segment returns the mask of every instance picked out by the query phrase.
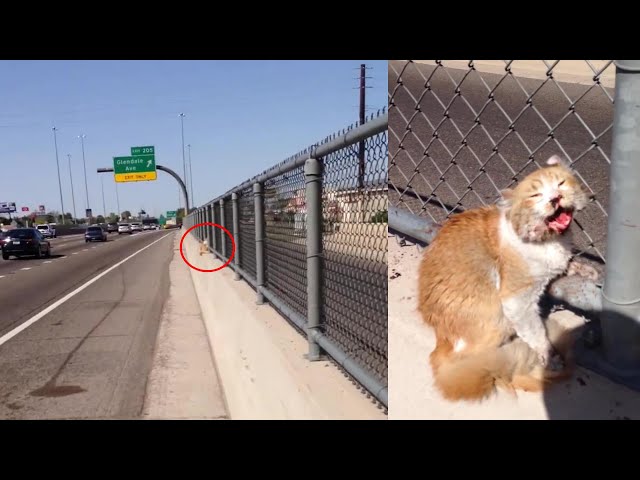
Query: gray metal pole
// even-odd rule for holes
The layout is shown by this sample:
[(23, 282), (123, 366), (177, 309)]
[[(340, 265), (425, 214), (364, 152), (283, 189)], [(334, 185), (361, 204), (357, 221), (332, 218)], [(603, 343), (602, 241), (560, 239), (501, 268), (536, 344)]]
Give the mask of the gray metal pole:
[(388, 206), (389, 228), (426, 243), (431, 243), (435, 237), (440, 228), (436, 223), (426, 218), (417, 216), (393, 206)]
[(601, 316), (602, 338), (605, 358), (610, 365), (620, 371), (640, 370), (640, 256), (636, 255), (640, 248), (640, 157), (640, 60), (617, 60), (616, 65), (615, 100), (610, 177), (610, 204), (608, 220), (608, 240), (606, 272), (603, 290), (603, 312)]
[(53, 130), (54, 139), (55, 153), (56, 157), (57, 169), (59, 184), (59, 189), (61, 204), (62, 212), (62, 223), (64, 226), (65, 222), (63, 196), (62, 192), (60, 172), (58, 152), (57, 143), (57, 138), (56, 133), (57, 129), (55, 126), (51, 129)]
[[(233, 222), (233, 235), (235, 242), (235, 247), (234, 264), (239, 267), (240, 265), (240, 239), (239, 218), (238, 197), (237, 193), (233, 193), (232, 196)], [(235, 280), (241, 280), (241, 277), (237, 270), (236, 271)]]
[[(213, 235), (214, 231), (212, 230), (216, 227), (209, 225), (207, 227), (208, 245), (211, 250), (215, 249), (214, 248), (213, 239)], [(206, 208), (206, 221), (209, 223), (214, 223), (213, 220), (213, 212), (211, 206), (211, 204), (207, 204), (205, 208)]]
[(194, 200), (193, 181), (192, 169), (191, 156), (191, 145), (189, 144), (187, 145), (188, 149), (188, 153), (189, 173), (189, 179), (191, 191), (191, 198), (193, 202)]
[[(212, 235), (211, 241), (213, 252), (220, 251), (220, 250), (217, 244), (217, 234), (215, 228), (218, 228), (216, 227), (211, 227), (211, 237)], [(216, 204), (212, 203), (209, 206), (210, 210), (210, 214), (211, 222), (216, 224), (215, 219), (215, 205)]]
[(260, 183), (254, 183), (253, 188), (254, 197), (255, 231), (256, 257), (256, 268), (257, 304), (261, 306), (264, 302), (264, 297), (260, 288), (264, 286), (265, 269), (264, 256), (264, 242), (265, 234), (264, 211), (264, 200), (263, 185)]
[(119, 202), (118, 186), (117, 188), (118, 182), (113, 182), (115, 183), (115, 187), (117, 206), (117, 215), (119, 220), (121, 214)]
[(322, 243), (322, 165), (316, 158), (310, 158), (305, 163), (304, 169), (306, 189), (307, 274), (307, 300), (308, 304), (307, 325), (307, 331), (309, 347), (308, 359), (312, 361), (321, 359), (320, 348), (312, 332), (320, 327), (321, 317), (321, 309)]
[(86, 169), (85, 153), (84, 144), (84, 138), (86, 138), (86, 135), (82, 134), (77, 138), (80, 138), (81, 140), (82, 154), (84, 170), (85, 189), (86, 191), (86, 209), (90, 208), (88, 192), (88, 187)]
[(100, 177), (101, 179), (102, 200), (103, 204), (103, 221), (106, 217), (106, 206), (104, 192), (103, 177)]
[[(185, 185), (181, 178), (172, 169), (160, 165), (156, 165), (156, 168), (169, 174), (178, 182), (181, 189), (185, 197), (186, 205), (187, 205), (187, 211), (189, 207), (189, 199), (187, 190)], [(102, 168), (98, 168), (96, 173), (111, 173), (115, 170), (111, 167), (106, 167)]]
[[(363, 125), (365, 121), (366, 102), (365, 98), (366, 86), (366, 64), (360, 64), (360, 94), (359, 117), (359, 125)], [(365, 171), (365, 141), (364, 139), (359, 142), (358, 153), (359, 164), (358, 185), (360, 189), (364, 189)]]
[[(182, 150), (183, 168), (184, 177), (183, 177), (186, 184), (188, 182), (185, 155), (184, 133), (184, 127), (183, 120), (185, 116), (185, 114), (180, 112), (181, 126)], [(186, 214), (189, 214), (188, 210), (187, 208)]]
[(68, 158), (68, 165), (70, 177), (70, 181), (72, 198), (73, 211), (74, 217), (74, 221), (77, 221), (77, 215), (75, 203), (75, 199), (74, 192), (72, 176), (71, 161), (71, 154), (67, 154)]
[[(224, 199), (220, 199), (219, 201), (220, 211), (220, 225), (226, 228), (225, 222), (224, 207)], [(221, 236), (222, 242), (221, 249), (220, 251), (223, 257), (223, 258), (228, 259), (227, 257), (226, 250), (226, 240), (225, 242), (226, 233), (222, 230)]]

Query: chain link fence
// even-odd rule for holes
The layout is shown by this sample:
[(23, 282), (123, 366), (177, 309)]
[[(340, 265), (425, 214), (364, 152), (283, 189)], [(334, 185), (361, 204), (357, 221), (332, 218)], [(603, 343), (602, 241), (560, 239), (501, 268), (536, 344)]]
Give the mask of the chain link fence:
[(615, 68), (612, 61), (557, 61), (553, 60), (527, 61), (512, 60), (498, 61), (399, 61), (389, 61), (389, 129), (391, 140), (389, 172), (390, 208), (427, 220), (436, 227), (455, 213), (495, 202), (501, 189), (512, 186), (556, 153), (568, 159), (592, 199), (591, 203), (574, 218), (580, 233), (575, 237), (576, 253), (603, 275), (606, 251), (607, 213), (609, 197), (609, 174), (613, 119), (613, 83)]
[(598, 272), (598, 281), (576, 275), (567, 275), (553, 281), (549, 287), (550, 300), (576, 309), (590, 318), (576, 345), (576, 360), (580, 365), (633, 389), (640, 390), (640, 285), (635, 280), (640, 274), (640, 262), (635, 260), (634, 251), (640, 243), (640, 193), (637, 188), (640, 181), (640, 60), (523, 60), (483, 61), (399, 60), (389, 62), (389, 129), (391, 140), (389, 171), (390, 228), (401, 242), (413, 240), (429, 243), (442, 223), (455, 213), (495, 202), (501, 190), (511, 186), (542, 165), (550, 156), (557, 154), (569, 161), (576, 175), (591, 196), (591, 203), (575, 215), (574, 254)]
[[(259, 304), (266, 300), (301, 334), (309, 340), (309, 360), (328, 357), (370, 398), (386, 411), (387, 404), (387, 302), (388, 117), (385, 109), (367, 119), (362, 125), (354, 125), (327, 138), (194, 210), (184, 221), (187, 227), (203, 222), (223, 223), (234, 239), (236, 255), (229, 266), (255, 289)], [(217, 227), (212, 233), (200, 227), (193, 232), (199, 240), (207, 240), (212, 252), (226, 263), (232, 250), (231, 240)]]

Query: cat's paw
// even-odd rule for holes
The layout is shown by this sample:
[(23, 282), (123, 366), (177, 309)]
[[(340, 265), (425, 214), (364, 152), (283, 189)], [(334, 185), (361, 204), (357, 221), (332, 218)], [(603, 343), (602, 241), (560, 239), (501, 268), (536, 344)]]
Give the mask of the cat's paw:
[(583, 263), (579, 263), (575, 261), (571, 261), (567, 270), (567, 276), (577, 275), (589, 279), (593, 281), (598, 281), (599, 277), (598, 271), (594, 268), (588, 265)]
[(550, 352), (546, 351), (542, 351), (544, 352), (538, 352), (538, 360), (540, 364), (544, 367), (547, 367), (550, 361), (551, 357)]
[(565, 364), (563, 359), (558, 353), (554, 353), (550, 358), (547, 367), (550, 370), (555, 372), (559, 372), (565, 369)]

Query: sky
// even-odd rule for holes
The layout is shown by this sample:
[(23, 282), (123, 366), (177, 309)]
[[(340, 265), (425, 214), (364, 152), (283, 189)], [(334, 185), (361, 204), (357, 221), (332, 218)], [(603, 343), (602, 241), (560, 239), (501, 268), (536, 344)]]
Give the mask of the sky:
[(70, 173), (72, 177), (76, 214), (81, 218), (87, 205), (80, 135), (85, 135), (84, 142), (89, 205), (94, 215), (103, 214), (102, 187), (107, 213), (121, 211), (128, 210), (134, 213), (142, 209), (154, 217), (183, 205), (177, 181), (160, 171), (156, 181), (115, 184), (113, 174), (97, 174), (98, 167), (113, 167), (113, 157), (130, 155), (131, 146), (155, 146), (156, 163), (170, 168), (183, 175), (181, 124), (180, 113), (184, 113), (185, 156), (188, 160), (190, 146), (195, 206), (201, 205), (314, 143), (358, 121), (358, 77), (360, 64), (367, 64), (367, 115), (387, 106), (387, 62), (378, 60), (246, 61), (128, 61), (0, 61), (0, 202), (15, 202), (19, 213), (26, 206), (31, 213), (42, 203), (48, 211), (61, 209), (53, 130), (55, 125), (64, 210), (73, 213)]

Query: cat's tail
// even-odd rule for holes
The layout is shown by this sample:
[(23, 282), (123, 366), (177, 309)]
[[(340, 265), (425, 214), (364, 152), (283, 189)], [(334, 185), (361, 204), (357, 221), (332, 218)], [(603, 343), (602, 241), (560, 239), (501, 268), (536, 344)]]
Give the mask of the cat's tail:
[(560, 372), (548, 371), (539, 365), (537, 354), (524, 342), (518, 338), (500, 347), (489, 349), (477, 353), (467, 354), (454, 352), (449, 342), (439, 342), (430, 357), (436, 385), (446, 399), (453, 401), (464, 400), (482, 400), (494, 392), (497, 386), (512, 391), (516, 389), (530, 391), (542, 391), (547, 384), (570, 376), (573, 365), (568, 364), (566, 369)]
[(434, 374), (435, 385), (446, 399), (451, 401), (466, 400), (481, 400), (493, 393), (498, 382), (502, 383), (503, 379), (510, 378), (511, 369), (505, 356), (500, 354), (499, 348), (475, 354), (466, 354), (456, 353), (447, 342), (439, 342), (436, 348), (432, 353), (430, 359)]

